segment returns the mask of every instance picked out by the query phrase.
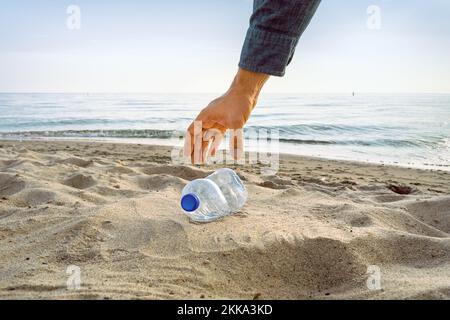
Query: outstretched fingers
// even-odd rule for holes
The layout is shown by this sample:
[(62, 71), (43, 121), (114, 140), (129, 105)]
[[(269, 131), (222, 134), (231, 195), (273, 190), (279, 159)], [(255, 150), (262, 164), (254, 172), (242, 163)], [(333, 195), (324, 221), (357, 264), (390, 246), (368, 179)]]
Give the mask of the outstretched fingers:
[(205, 121), (195, 120), (189, 127), (185, 135), (184, 152), (184, 157), (191, 157), (191, 163), (196, 164), (204, 163), (209, 155), (214, 156), (223, 138), (226, 128), (218, 123), (210, 121)]
[(229, 146), (230, 152), (234, 160), (238, 160), (242, 157), (243, 151), (243, 130), (242, 128), (240, 129), (233, 129), (231, 130), (230, 139), (230, 144)]
[(207, 131), (205, 138), (206, 139), (211, 141), (211, 144), (209, 149), (208, 156), (214, 157), (223, 139), (225, 133), (226, 132), (215, 128), (212, 128)]

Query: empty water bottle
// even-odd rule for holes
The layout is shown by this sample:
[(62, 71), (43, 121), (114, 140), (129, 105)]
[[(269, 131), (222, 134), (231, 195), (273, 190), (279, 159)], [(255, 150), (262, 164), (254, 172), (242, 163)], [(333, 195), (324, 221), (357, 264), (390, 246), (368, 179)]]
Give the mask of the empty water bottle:
[(181, 206), (185, 213), (189, 216), (191, 220), (198, 222), (209, 222), (230, 214), (238, 212), (244, 205), (247, 199), (247, 192), (245, 187), (238, 175), (231, 169), (224, 168), (217, 171), (203, 179), (194, 180), (187, 184), (182, 191), (181, 200)]

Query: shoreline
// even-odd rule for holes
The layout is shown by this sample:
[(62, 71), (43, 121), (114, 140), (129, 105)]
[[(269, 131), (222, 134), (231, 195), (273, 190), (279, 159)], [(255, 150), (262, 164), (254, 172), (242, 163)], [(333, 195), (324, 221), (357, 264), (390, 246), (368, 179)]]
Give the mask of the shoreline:
[[(145, 145), (165, 147), (166, 148), (172, 148), (177, 147), (174, 143), (174, 139), (141, 138), (91, 138), (73, 137), (75, 138), (65, 137), (37, 137), (35, 138), (12, 138), (10, 139), (0, 138), (0, 144), (2, 141), (11, 142), (33, 141), (42, 142), (49, 142), (53, 141), (58, 142), (73, 142), (96, 143), (119, 144)], [(334, 156), (311, 155), (307, 154), (301, 154), (285, 152), (279, 152), (279, 156), (288, 156), (313, 159), (318, 160), (324, 160), (353, 163), (358, 164), (378, 165), (420, 170), (426, 170), (441, 172), (450, 172), (450, 164), (446, 165), (440, 164), (417, 164), (393, 162), (370, 160), (346, 159)], [(246, 151), (245, 154), (251, 153), (255, 154), (255, 151)], [(179, 143), (178, 147), (182, 145)]]
[[(76, 141), (10, 141), (0, 140), (0, 259), (5, 262), (0, 266), (0, 299), (199, 299), (400, 299), (449, 299), (450, 257), (450, 172), (426, 170), (281, 154), (277, 175), (261, 176), (262, 165), (230, 165), (242, 178), (248, 190), (249, 200), (241, 212), (212, 223), (191, 224), (179, 207), (180, 190), (191, 180), (204, 177), (222, 165), (192, 166), (171, 164), (171, 148), (162, 146)], [(67, 267), (76, 266), (81, 269), (81, 289), (67, 290)], [(368, 272), (376, 266), (381, 272), (381, 288), (367, 287)]]

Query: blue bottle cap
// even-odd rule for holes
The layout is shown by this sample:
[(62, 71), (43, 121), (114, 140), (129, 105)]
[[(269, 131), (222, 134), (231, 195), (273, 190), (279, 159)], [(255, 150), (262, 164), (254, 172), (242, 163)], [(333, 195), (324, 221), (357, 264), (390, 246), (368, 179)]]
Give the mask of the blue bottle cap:
[(181, 207), (187, 212), (192, 212), (196, 210), (199, 206), (200, 205), (200, 201), (198, 197), (194, 194), (190, 193), (183, 196), (181, 200)]

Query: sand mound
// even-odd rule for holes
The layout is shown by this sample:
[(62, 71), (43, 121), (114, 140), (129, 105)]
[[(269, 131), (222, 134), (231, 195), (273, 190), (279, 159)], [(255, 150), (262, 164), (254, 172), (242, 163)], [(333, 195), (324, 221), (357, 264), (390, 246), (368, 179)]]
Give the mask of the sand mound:
[(181, 223), (174, 220), (160, 219), (150, 219), (141, 217), (137, 217), (133, 220), (125, 219), (119, 222), (112, 220), (103, 220), (102, 227), (103, 232), (111, 235), (106, 242), (106, 246), (110, 246), (116, 248), (120, 247), (124, 250), (129, 251), (138, 252), (144, 256), (173, 258), (188, 255), (190, 251), (188, 238), (185, 226)]
[(147, 224), (146, 232), (150, 234), (151, 239), (140, 251), (148, 255), (153, 256), (175, 257), (189, 253), (189, 245), (187, 233), (183, 225), (175, 221), (167, 220), (154, 220)]
[(212, 171), (207, 171), (194, 168), (185, 166), (175, 166), (164, 165), (160, 166), (147, 167), (143, 169), (142, 168), (142, 172), (149, 175), (158, 174), (164, 174), (173, 176), (181, 178), (185, 180), (192, 180), (196, 179), (203, 178), (212, 173)]
[(85, 221), (71, 225), (71, 227), (66, 229), (61, 233), (61, 237), (64, 237), (65, 241), (65, 245), (59, 249), (55, 258), (58, 262), (79, 263), (97, 261), (102, 259), (99, 241), (103, 240), (103, 236), (93, 221), (85, 220)]
[(27, 148), (21, 147), (20, 147), (16, 149), (16, 152), (21, 154), (25, 154), (30, 152)]
[(281, 185), (276, 183), (272, 181), (265, 181), (261, 183), (258, 185), (265, 188), (274, 189), (284, 189), (289, 188), (285, 185)]
[(127, 189), (123, 189), (117, 188), (119, 186), (116, 186), (116, 188), (107, 187), (103, 186), (96, 186), (95, 188), (95, 192), (102, 196), (106, 196), (121, 197), (131, 198), (136, 197), (145, 193), (141, 191), (131, 190)]
[(15, 165), (21, 162), (21, 160), (13, 159), (11, 160), (0, 160), (0, 166), (3, 167), (7, 168)]
[(450, 287), (444, 287), (446, 288), (442, 288), (435, 290), (426, 290), (426, 291), (415, 294), (409, 297), (408, 298), (412, 300), (449, 300), (450, 298)]
[(66, 164), (71, 164), (80, 167), (84, 168), (89, 166), (93, 164), (93, 161), (91, 160), (86, 160), (81, 158), (75, 157), (72, 157), (58, 161), (61, 163)]
[(179, 191), (188, 183), (184, 180), (170, 175), (160, 174), (153, 174), (148, 176), (141, 176), (137, 177), (137, 182), (139, 187), (145, 190), (154, 191), (160, 191), (169, 188), (175, 189)]
[(436, 199), (423, 201), (412, 202), (406, 206), (409, 212), (423, 222), (440, 230), (449, 234), (450, 234), (450, 197), (446, 196), (447, 197), (440, 197)]
[(124, 166), (118, 165), (117, 166), (113, 166), (106, 169), (106, 172), (112, 173), (123, 174), (135, 174), (136, 172), (132, 169)]
[(0, 196), (7, 196), (12, 195), (19, 192), (25, 188), (25, 181), (19, 178), (18, 174), (0, 173)]
[(280, 193), (280, 197), (284, 198), (285, 197), (289, 198), (290, 197), (296, 197), (300, 195), (301, 195), (301, 191), (299, 189), (293, 188), (289, 188), (284, 190)]
[(292, 181), (287, 179), (283, 179), (277, 176), (271, 176), (266, 178), (266, 180), (258, 184), (260, 186), (265, 188), (276, 189), (287, 189), (294, 185)]
[(267, 297), (267, 293), (270, 292), (278, 297), (293, 298), (301, 298), (310, 294), (333, 289), (345, 285), (357, 286), (364, 281), (362, 277), (366, 271), (365, 265), (360, 262), (357, 253), (347, 245), (337, 240), (325, 238), (309, 239), (268, 243), (263, 249), (239, 249), (212, 256), (210, 260), (218, 274), (224, 274), (228, 282), (232, 281), (236, 287), (238, 283), (244, 283), (250, 288), (257, 288), (256, 292), (263, 292), (262, 298)]
[(395, 202), (403, 200), (407, 198), (406, 196), (398, 195), (393, 195), (387, 194), (389, 195), (381, 195), (374, 197), (374, 200), (377, 202), (384, 203)]
[(64, 180), (63, 183), (64, 184), (71, 187), (79, 189), (85, 189), (95, 185), (96, 184), (96, 180), (90, 176), (85, 175), (77, 173)]
[(435, 266), (450, 262), (450, 245), (448, 241), (436, 238), (419, 236), (408, 234), (398, 234), (390, 232), (380, 237), (370, 236), (353, 240), (352, 245), (357, 248), (364, 257), (373, 264), (385, 265), (392, 264), (399, 264), (406, 265), (418, 268), (422, 268), (430, 265)]
[(45, 189), (41, 189), (36, 188), (32, 189), (28, 189), (21, 192), (20, 193), (15, 195), (19, 204), (21, 204), (29, 206), (35, 206), (48, 203), (48, 202), (53, 201), (56, 197), (56, 193)]

